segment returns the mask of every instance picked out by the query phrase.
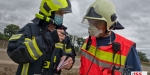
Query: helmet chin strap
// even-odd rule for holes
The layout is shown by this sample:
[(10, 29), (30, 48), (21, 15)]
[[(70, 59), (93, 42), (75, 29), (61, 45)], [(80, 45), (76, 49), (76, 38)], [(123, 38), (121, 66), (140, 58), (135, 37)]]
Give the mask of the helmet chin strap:
[(110, 31), (105, 31), (107, 32), (108, 35), (109, 33), (110, 32), (110, 40), (109, 44), (112, 44), (111, 35), (112, 29), (114, 29), (114, 25), (111, 29), (110, 27)]
[(110, 31), (106, 30), (106, 35), (110, 36), (110, 42), (107, 44), (112, 44), (111, 35), (111, 29)]
[(109, 44), (112, 44), (111, 37), (111, 30), (110, 32), (110, 40)]

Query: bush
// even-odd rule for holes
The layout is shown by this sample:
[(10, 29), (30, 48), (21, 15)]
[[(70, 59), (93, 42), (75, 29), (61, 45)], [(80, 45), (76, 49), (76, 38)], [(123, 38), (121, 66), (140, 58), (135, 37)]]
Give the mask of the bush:
[(0, 40), (7, 40), (8, 41), (10, 37), (8, 36), (6, 36), (0, 32)]

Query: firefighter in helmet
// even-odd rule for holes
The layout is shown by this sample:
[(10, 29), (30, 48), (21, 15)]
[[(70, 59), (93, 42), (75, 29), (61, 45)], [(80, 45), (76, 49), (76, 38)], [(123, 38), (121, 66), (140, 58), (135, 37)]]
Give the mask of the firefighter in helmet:
[(63, 24), (63, 15), (72, 12), (70, 0), (42, 0), (39, 13), (36, 13), (35, 17), (32, 21), (32, 23), (28, 23), (23, 27), (14, 35), (9, 39), (9, 42), (7, 52), (9, 57), (15, 62), (19, 64), (18, 67), (16, 74), (17, 75), (56, 75), (61, 73), (61, 70), (57, 70), (58, 65), (63, 58), (67, 58), (66, 59), (63, 64), (69, 63), (61, 68), (62, 69), (66, 69), (70, 70), (73, 65), (75, 57), (74, 47), (71, 45), (70, 40), (66, 31), (66, 30), (68, 28), (61, 24)]
[(112, 30), (120, 30), (125, 28), (118, 22), (116, 12), (115, 5), (114, 7), (113, 3), (108, 0), (96, 0), (88, 9), (86, 14), (83, 18), (82, 24), (83, 23), (89, 25), (88, 30), (89, 36), (86, 40), (81, 49), (82, 50), (81, 55), (81, 60), (80, 75), (121, 75), (127, 72), (124, 71), (126, 70), (124, 69), (129, 68), (130, 71), (141, 71), (141, 67), (136, 48), (134, 42), (120, 35), (113, 32)]

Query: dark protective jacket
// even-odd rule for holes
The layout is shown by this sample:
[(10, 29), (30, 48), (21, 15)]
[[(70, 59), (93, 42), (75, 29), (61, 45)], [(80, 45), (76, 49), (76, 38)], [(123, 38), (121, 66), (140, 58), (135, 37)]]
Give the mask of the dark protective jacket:
[(60, 58), (64, 55), (69, 56), (67, 57), (72, 57), (75, 62), (75, 52), (74, 48), (71, 44), (68, 36), (66, 32), (66, 37), (64, 41), (63, 42), (59, 42), (59, 40), (57, 32), (54, 29), (53, 33), (46, 29), (48, 28), (42, 28), (45, 26), (40, 26), (38, 25), (38, 21), (33, 21), (33, 23), (29, 23), (27, 24), (22, 28), (14, 35), (9, 39), (9, 42), (7, 52), (10, 58), (15, 62), (19, 64), (16, 75), (37, 75), (35, 74), (43, 75), (47, 75), (60, 74), (61, 71), (56, 71), (56, 67), (57, 67), (60, 61)]

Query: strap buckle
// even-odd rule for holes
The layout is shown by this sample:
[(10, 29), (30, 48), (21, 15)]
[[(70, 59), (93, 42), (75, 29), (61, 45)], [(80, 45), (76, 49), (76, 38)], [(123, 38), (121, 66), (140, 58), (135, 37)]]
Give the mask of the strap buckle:
[(49, 61), (45, 61), (43, 67), (44, 68), (49, 68), (50, 66), (50, 62)]

